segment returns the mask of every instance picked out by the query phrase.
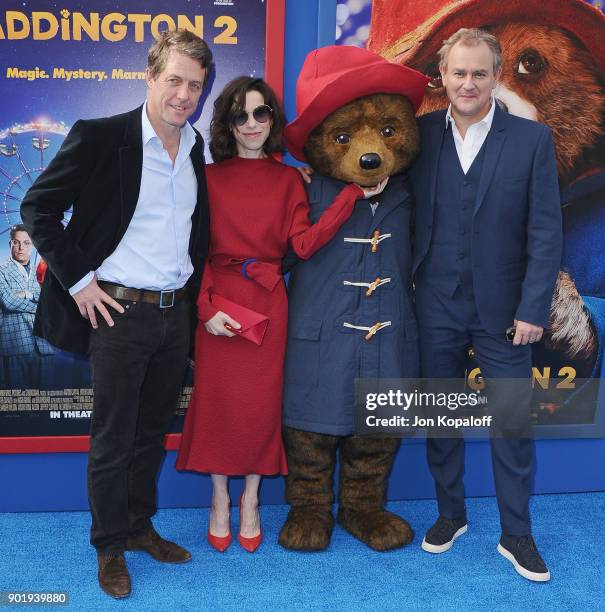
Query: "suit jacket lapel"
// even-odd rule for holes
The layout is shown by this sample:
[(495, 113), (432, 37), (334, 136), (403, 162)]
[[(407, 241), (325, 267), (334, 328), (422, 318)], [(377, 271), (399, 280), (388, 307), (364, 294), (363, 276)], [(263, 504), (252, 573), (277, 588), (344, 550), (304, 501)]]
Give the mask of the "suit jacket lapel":
[(138, 199), (141, 182), (143, 157), (142, 136), (142, 106), (130, 113), (124, 137), (124, 145), (119, 150), (121, 201), (121, 221), (118, 236), (122, 236), (126, 230), (134, 213)]
[(194, 145), (191, 150), (190, 155), (197, 182), (197, 200), (196, 205), (192, 219), (192, 229), (189, 246), (190, 256), (194, 254), (197, 241), (199, 238), (201, 227), (201, 223), (208, 220), (205, 174), (203, 162), (203, 142), (201, 137), (196, 132), (196, 140)]
[(429, 134), (429, 141), (426, 145), (428, 153), (429, 191), (430, 218), (433, 219), (433, 214), (435, 201), (439, 159), (445, 133), (445, 120), (446, 112), (438, 114)]
[(505, 120), (504, 111), (502, 111), (496, 106), (492, 125), (485, 142), (486, 146), (474, 211), (475, 214), (482, 204), (496, 169), (498, 162), (506, 137)]

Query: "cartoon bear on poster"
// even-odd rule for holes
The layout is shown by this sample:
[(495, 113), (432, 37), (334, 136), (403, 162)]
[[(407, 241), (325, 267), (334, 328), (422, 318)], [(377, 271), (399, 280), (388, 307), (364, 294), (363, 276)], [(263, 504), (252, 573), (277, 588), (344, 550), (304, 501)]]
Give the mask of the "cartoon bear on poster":
[[(494, 94), (501, 107), (516, 115), (546, 123), (552, 130), (560, 178), (564, 232), (564, 255), (551, 310), (551, 329), (546, 332), (544, 342), (534, 348), (534, 364), (541, 372), (549, 365), (553, 376), (564, 366), (570, 366), (577, 378), (598, 379), (604, 374), (605, 317), (605, 177), (605, 15), (583, 0), (512, 0), (506, 3), (495, 0), (466, 0), (420, 3), (403, 0), (374, 0), (368, 48), (392, 61), (414, 67), (431, 78), (419, 115), (446, 107), (448, 103), (439, 76), (437, 51), (445, 39), (462, 27), (480, 27), (494, 33), (502, 47), (502, 78)], [(584, 401), (552, 406), (557, 412), (556, 423), (592, 421), (596, 399), (596, 386), (584, 384)], [(592, 393), (592, 400), (586, 401), (587, 393)]]

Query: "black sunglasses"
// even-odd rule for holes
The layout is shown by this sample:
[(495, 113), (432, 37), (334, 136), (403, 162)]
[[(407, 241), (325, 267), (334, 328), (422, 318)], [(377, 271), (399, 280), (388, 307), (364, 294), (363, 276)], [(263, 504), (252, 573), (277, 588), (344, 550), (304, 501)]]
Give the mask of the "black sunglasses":
[(249, 113), (243, 110), (232, 115), (231, 120), (234, 126), (241, 127), (248, 121), (248, 116), (251, 114), (256, 122), (261, 123), (265, 123), (272, 118), (273, 110), (269, 105), (259, 105)]

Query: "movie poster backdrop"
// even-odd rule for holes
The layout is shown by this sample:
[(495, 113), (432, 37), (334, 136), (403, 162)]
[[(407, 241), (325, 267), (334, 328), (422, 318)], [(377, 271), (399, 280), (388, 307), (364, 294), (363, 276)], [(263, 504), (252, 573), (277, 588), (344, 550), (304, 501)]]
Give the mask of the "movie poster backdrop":
[[(11, 235), (11, 229), (20, 223), (20, 203), (26, 191), (56, 153), (68, 131), (78, 119), (106, 116), (128, 111), (140, 105), (146, 96), (145, 71), (147, 51), (160, 31), (182, 27), (190, 29), (205, 39), (212, 51), (216, 68), (202, 108), (190, 120), (206, 139), (215, 97), (229, 80), (242, 74), (264, 77), (282, 94), (284, 0), (67, 0), (58, 3), (45, 0), (3, 0), (0, 17), (0, 453), (48, 450), (83, 450), (87, 445), (82, 437), (88, 434), (92, 396), (89, 365), (87, 357), (64, 352), (32, 336), (33, 315), (45, 265), (33, 248), (27, 268), (12, 261), (18, 249), (30, 248), (27, 234)], [(33, 369), (29, 380), (22, 380), (12, 370), (8, 358), (16, 355), (44, 365)], [(191, 389), (187, 377), (174, 429), (179, 432)], [(69, 211), (63, 221), (69, 224)]]
[[(501, 2), (497, 0), (433, 0), (427, 3), (408, 0), (338, 0), (336, 15), (336, 43), (364, 47), (392, 61), (416, 68), (431, 78), (420, 114), (447, 107), (447, 101), (440, 77), (436, 52), (443, 40), (462, 27), (481, 27), (492, 31), (499, 39), (503, 53), (502, 83), (495, 92), (499, 104), (508, 112), (546, 123), (552, 130), (557, 155), (563, 212), (564, 254), (556, 290), (561, 298), (557, 306), (557, 327), (560, 331), (558, 341), (534, 346), (532, 419), (539, 436), (602, 436), (605, 428), (604, 390), (599, 387), (604, 369), (605, 323), (605, 19), (602, 1), (568, 0), (526, 0), (522, 2)], [(470, 348), (466, 375), (469, 387), (476, 386), (481, 374)]]
[[(567, 140), (555, 138), (559, 161), (565, 227), (565, 254), (562, 267), (580, 299), (588, 324), (581, 337), (570, 335), (559, 349), (535, 346), (534, 371), (536, 392), (532, 420), (553, 435), (601, 436), (605, 419), (600, 385), (605, 339), (605, 250), (603, 244), (605, 209), (605, 110), (605, 21), (600, 2), (589, 3), (584, 0), (528, 0), (523, 3), (501, 3), (496, 0), (439, 0), (423, 3), (400, 0), (339, 0), (336, 9), (336, 43), (366, 46), (393, 61), (409, 64), (432, 77), (423, 112), (445, 104), (433, 50), (453, 26), (486, 26), (502, 37), (509, 112), (544, 120), (555, 132), (567, 129)], [(280, 91), (283, 56), (283, 0), (132, 0), (50, 3), (39, 0), (5, 0), (0, 13), (0, 153), (0, 266), (5, 266), (11, 258), (10, 229), (20, 222), (19, 205), (24, 193), (54, 155), (75, 120), (128, 111), (141, 103), (145, 94), (143, 75), (146, 52), (158, 31), (185, 26), (203, 35), (213, 52), (218, 69), (202, 111), (194, 116), (194, 125), (206, 136), (213, 99), (228, 80), (239, 74), (264, 75)], [(37, 345), (38, 353), (46, 355), (43, 384), (11, 386), (0, 354), (0, 452), (36, 450), (82, 450), (89, 423), (91, 397), (89, 365), (86, 358)], [(558, 116), (539, 107), (544, 100), (531, 100), (531, 85), (550, 75), (558, 62), (534, 46), (532, 28), (545, 28), (571, 61), (550, 92), (550, 108), (561, 109)], [(585, 122), (577, 130), (577, 97), (590, 97), (590, 111), (580, 115)], [(470, 351), (467, 374), (469, 386), (476, 383), (479, 373)], [(33, 250), (29, 267), (40, 281), (44, 265)], [(179, 431), (190, 388), (185, 386), (174, 431)], [(0, 270), (0, 293), (11, 289), (10, 274)], [(582, 72), (582, 84), (591, 83), (590, 96), (573, 82)], [(569, 134), (575, 134), (575, 153), (568, 153)], [(575, 339), (582, 350), (574, 352), (569, 346)], [(527, 98), (514, 88), (520, 84)], [(0, 309), (0, 331), (4, 316)]]

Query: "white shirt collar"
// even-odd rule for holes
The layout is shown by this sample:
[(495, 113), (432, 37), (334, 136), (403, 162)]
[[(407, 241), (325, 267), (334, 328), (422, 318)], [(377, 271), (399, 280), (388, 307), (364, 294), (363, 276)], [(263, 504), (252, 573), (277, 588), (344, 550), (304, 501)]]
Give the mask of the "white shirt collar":
[[(496, 104), (494, 99), (492, 96), (490, 109), (488, 112), (481, 120), (473, 124), (471, 126), (484, 124), (486, 131), (490, 131), (495, 112), (495, 106)], [(449, 126), (451, 122), (455, 127), (456, 124), (451, 112), (451, 104), (449, 104), (445, 119), (446, 125), (446, 130)]]
[[(157, 138), (160, 140), (151, 123), (147, 114), (147, 104), (145, 101), (142, 111), (142, 142), (144, 147), (152, 138)], [(195, 131), (187, 120), (184, 125), (180, 128), (181, 142), (180, 144), (184, 146), (186, 151), (189, 152), (195, 143)]]

